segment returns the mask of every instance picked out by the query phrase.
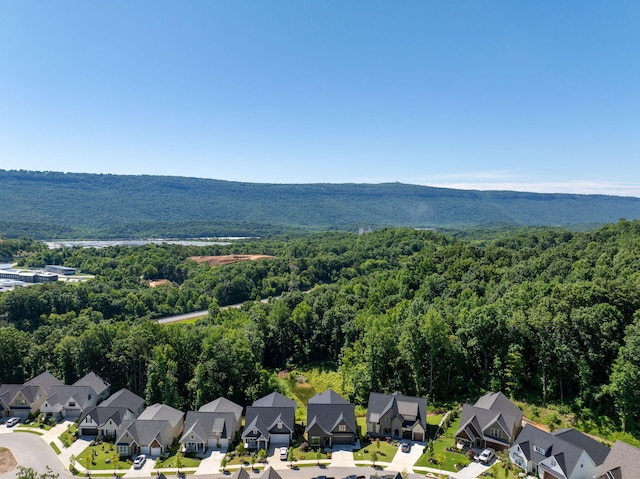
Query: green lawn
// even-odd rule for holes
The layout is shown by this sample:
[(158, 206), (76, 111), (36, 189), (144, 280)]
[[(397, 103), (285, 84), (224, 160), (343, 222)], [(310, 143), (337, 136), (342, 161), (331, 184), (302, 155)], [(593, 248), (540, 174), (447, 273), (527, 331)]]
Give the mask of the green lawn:
[[(455, 441), (454, 436), (459, 424), (459, 417), (450, 426), (433, 444), (433, 452), (423, 454), (415, 465), (424, 467), (441, 468), (447, 471), (455, 471), (471, 463), (466, 454), (464, 454), (446, 451), (447, 447), (455, 447)], [(436, 463), (431, 462), (430, 459), (436, 460)]]
[(114, 468), (114, 459), (118, 458), (115, 465), (115, 469), (129, 469), (132, 465), (132, 460), (121, 460), (118, 455), (115, 446), (110, 443), (102, 443), (97, 445), (87, 447), (76, 459), (77, 463), (90, 470), (108, 470)]
[(427, 417), (427, 424), (433, 426), (438, 426), (444, 416), (444, 414), (428, 414)]
[(354, 452), (354, 460), (366, 460), (373, 461), (375, 452), (377, 457), (375, 462), (391, 462), (398, 450), (398, 447), (386, 442), (384, 439), (379, 441), (367, 442), (363, 441), (361, 444), (361, 449)]
[(59, 448), (56, 444), (55, 442), (51, 442), (50, 445), (55, 452), (59, 455), (61, 452)]
[(62, 443), (65, 447), (70, 447), (77, 438), (76, 434), (78, 430), (77, 424), (71, 424), (66, 431), (61, 434), (59, 438)]
[(32, 422), (20, 424), (21, 429), (22, 428), (32, 428), (38, 430), (43, 430), (47, 431), (51, 429), (51, 426), (45, 422), (39, 421), (37, 420)]
[[(168, 457), (165, 459), (157, 459), (155, 466), (156, 469), (165, 468), (192, 468), (200, 466), (201, 459), (195, 458), (187, 458), (180, 454), (180, 459), (178, 459), (179, 447), (181, 446), (180, 444), (173, 447), (168, 453)], [(180, 464), (178, 464), (178, 460), (180, 460)]]

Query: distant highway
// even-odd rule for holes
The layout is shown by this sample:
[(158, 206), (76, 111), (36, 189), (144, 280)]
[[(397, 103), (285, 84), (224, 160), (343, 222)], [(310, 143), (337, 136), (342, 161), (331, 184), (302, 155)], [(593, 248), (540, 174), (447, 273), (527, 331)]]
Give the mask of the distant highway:
[[(188, 313), (156, 319), (154, 320), (160, 324), (165, 324), (199, 318), (207, 316), (209, 314), (208, 310), (199, 311)], [(241, 308), (244, 303), (240, 303), (236, 304), (230, 305), (220, 307), (220, 309)], [(259, 301), (262, 303), (267, 303), (271, 299), (280, 299), (280, 296), (276, 296), (278, 297), (266, 298)], [(251, 300), (246, 302), (252, 302)]]

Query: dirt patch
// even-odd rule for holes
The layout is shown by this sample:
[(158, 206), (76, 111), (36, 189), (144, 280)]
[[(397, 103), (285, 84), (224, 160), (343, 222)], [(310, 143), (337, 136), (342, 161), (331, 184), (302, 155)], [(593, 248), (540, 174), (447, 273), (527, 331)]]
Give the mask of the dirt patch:
[(165, 284), (168, 284), (170, 281), (166, 279), (161, 279), (159, 280), (150, 281), (148, 285), (152, 288)]
[(15, 458), (10, 450), (5, 448), (0, 448), (0, 474), (3, 474), (12, 470), (16, 468), (18, 464)]
[(275, 256), (250, 254), (239, 254), (235, 255), (207, 256), (193, 256), (186, 259), (194, 261), (199, 264), (206, 263), (212, 266), (218, 266), (231, 264), (243, 261), (256, 260), (269, 258), (273, 258)]

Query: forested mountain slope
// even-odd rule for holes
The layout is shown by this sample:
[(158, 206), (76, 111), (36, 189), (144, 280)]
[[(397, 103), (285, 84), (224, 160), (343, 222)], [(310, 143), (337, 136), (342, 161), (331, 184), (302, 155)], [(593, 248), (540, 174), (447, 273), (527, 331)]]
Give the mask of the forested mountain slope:
[(640, 218), (640, 199), (628, 197), (457, 190), (401, 184), (259, 184), (192, 178), (156, 176), (127, 176), (0, 170), (0, 232), (9, 237), (24, 235), (40, 238), (65, 237), (187, 237), (245, 235), (263, 236), (267, 233), (295, 230), (356, 229), (362, 227), (464, 228), (491, 225), (553, 225), (580, 228), (614, 222), (621, 218), (632, 219)]
[[(109, 381), (114, 389), (125, 386), (153, 401), (193, 408), (222, 395), (243, 405), (274, 389), (282, 388), (275, 371), (318, 364), (340, 372), (344, 395), (363, 405), (370, 391), (426, 395), (434, 402), (465, 400), (492, 389), (539, 404), (558, 403), (572, 412), (577, 420), (640, 433), (640, 399), (637, 393), (640, 374), (640, 221), (622, 221), (590, 232), (543, 229), (516, 232), (491, 241), (460, 240), (430, 231), (387, 229), (360, 236), (352, 233), (330, 232), (291, 239), (248, 241), (228, 246), (199, 247), (175, 245), (48, 250), (25, 242), (17, 245), (26, 264), (62, 263), (96, 275), (95, 280), (77, 284), (61, 283), (32, 286), (0, 295), (0, 359), (0, 382), (20, 382), (48, 368), (69, 383), (91, 370)], [(213, 268), (186, 260), (191, 255), (246, 253), (271, 254), (274, 258)], [(210, 315), (194, 324), (159, 325), (148, 318), (208, 308)], [(268, 303), (250, 302), (241, 309), (220, 310), (219, 305), (278, 295), (283, 298)], [(152, 289), (147, 281), (164, 278), (171, 282)]]

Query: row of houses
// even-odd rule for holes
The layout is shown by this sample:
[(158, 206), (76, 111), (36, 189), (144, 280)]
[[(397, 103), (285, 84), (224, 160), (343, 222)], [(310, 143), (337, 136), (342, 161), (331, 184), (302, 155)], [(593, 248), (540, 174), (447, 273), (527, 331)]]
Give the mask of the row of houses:
[[(115, 439), (118, 451), (123, 456), (142, 454), (158, 455), (163, 453), (177, 439), (186, 451), (204, 453), (211, 448), (227, 448), (240, 431), (244, 410), (246, 423), (240, 437), (247, 450), (267, 449), (271, 446), (289, 446), (295, 432), (296, 402), (276, 392), (257, 400), (245, 409), (223, 397), (202, 406), (198, 411), (183, 412), (167, 405), (155, 404), (145, 408), (144, 400), (130, 391), (123, 389), (110, 396), (109, 384), (94, 373), (90, 373), (71, 385), (65, 385), (48, 371), (23, 384), (5, 384), (0, 387), (0, 415), (25, 418), (39, 411), (47, 417), (63, 418), (78, 421), (79, 435), (96, 436)], [(426, 414), (427, 404), (426, 399), (394, 394), (370, 393), (366, 432), (372, 437), (408, 438), (417, 441), (424, 441), (427, 434)], [(305, 433), (311, 447), (330, 447), (337, 445), (354, 445), (358, 438), (354, 405), (330, 389), (310, 398), (307, 407), (307, 423)]]
[(498, 451), (507, 450), (511, 462), (521, 468), (529, 475), (545, 479), (640, 479), (640, 450), (621, 441), (616, 442), (611, 449), (595, 439), (572, 428), (566, 428), (550, 432), (543, 430), (523, 421), (522, 411), (501, 392), (493, 392), (480, 397), (475, 404), (464, 404), (459, 426), (455, 435), (457, 444), (460, 449), (477, 449), (491, 448)]

